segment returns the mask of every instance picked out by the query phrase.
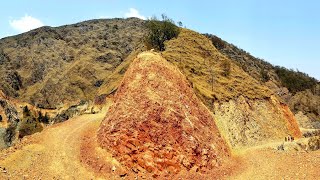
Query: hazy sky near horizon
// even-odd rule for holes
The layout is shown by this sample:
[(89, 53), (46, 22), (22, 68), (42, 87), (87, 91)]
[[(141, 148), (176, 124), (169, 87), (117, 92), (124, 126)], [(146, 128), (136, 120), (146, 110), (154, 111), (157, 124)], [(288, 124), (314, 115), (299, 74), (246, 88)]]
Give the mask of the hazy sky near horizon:
[(147, 18), (155, 15), (159, 17), (163, 12), (176, 21), (182, 21), (187, 28), (195, 30), (202, 33), (209, 33), (214, 34), (227, 41), (247, 51), (253, 55), (263, 59), (275, 65), (280, 65), (289, 68), (297, 69), (310, 75), (320, 80), (320, 1), (314, 0), (270, 0), (266, 1), (248, 0), (209, 0), (205, 1), (177, 0), (169, 0), (153, 1), (141, 0), (137, 1), (123, 0), (92, 0), (88, 1), (80, 0), (30, 0), (26, 1), (22, 0), (10, 0), (1, 3), (0, 20), (0, 38), (21, 33), (37, 27), (45, 25), (52, 26), (59, 26), (78, 22), (91, 19), (135, 16), (141, 18)]

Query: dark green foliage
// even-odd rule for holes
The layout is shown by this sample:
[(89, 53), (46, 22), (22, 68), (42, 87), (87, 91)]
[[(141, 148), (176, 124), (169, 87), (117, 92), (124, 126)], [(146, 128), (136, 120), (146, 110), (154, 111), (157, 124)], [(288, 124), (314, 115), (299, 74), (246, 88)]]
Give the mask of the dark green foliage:
[(270, 78), (267, 71), (263, 69), (261, 69), (260, 73), (262, 81), (262, 82), (266, 82), (270, 80)]
[(38, 121), (43, 123), (48, 124), (49, 122), (49, 118), (46, 112), (45, 116), (42, 115), (41, 111), (39, 111), (38, 114)]
[(277, 74), (280, 79), (280, 80), (283, 85), (284, 86), (288, 88), (290, 92), (294, 93), (308, 89), (312, 88), (319, 82), (314, 78), (310, 77), (306, 74), (297, 70), (298, 71), (295, 71), (291, 69), (290, 70), (286, 68), (278, 66), (276, 66), (275, 69), (276, 74)]
[(103, 83), (104, 81), (103, 80), (99, 80), (95, 82), (94, 85), (96, 87), (100, 87)]
[(28, 106), (24, 106), (26, 107), (23, 107), (23, 117), (21, 120), (21, 122), (19, 128), (19, 138), (23, 138), (25, 136), (29, 135), (42, 131), (43, 127), (42, 128), (41, 122), (46, 123), (50, 122), (49, 121), (49, 119), (46, 120), (47, 117), (43, 116), (39, 110), (38, 115), (38, 117), (36, 117), (36, 115), (29, 110)]
[(216, 36), (208, 34), (203, 34), (208, 38), (209, 38), (214, 46), (219, 50), (226, 48), (226, 43), (220, 38)]
[(42, 130), (43, 128), (39, 121), (35, 118), (30, 116), (31, 117), (28, 117), (21, 122), (19, 130), (19, 138), (23, 138), (25, 136), (33, 134), (37, 132), (43, 131)]
[(228, 61), (223, 61), (221, 65), (222, 69), (222, 75), (226, 77), (228, 77), (230, 75), (231, 71), (231, 63)]
[(9, 61), (9, 57), (4, 53), (2, 49), (0, 49), (0, 65), (4, 64), (5, 62)]
[(27, 117), (31, 115), (30, 111), (26, 105), (23, 109), (23, 117)]
[(149, 33), (146, 39), (147, 45), (148, 46), (155, 49), (159, 51), (164, 51), (165, 47), (164, 42), (178, 36), (180, 31), (178, 27), (175, 24), (173, 20), (169, 19), (166, 15), (162, 15), (162, 21), (160, 21), (155, 17), (147, 21), (146, 25), (147, 29), (148, 27)]

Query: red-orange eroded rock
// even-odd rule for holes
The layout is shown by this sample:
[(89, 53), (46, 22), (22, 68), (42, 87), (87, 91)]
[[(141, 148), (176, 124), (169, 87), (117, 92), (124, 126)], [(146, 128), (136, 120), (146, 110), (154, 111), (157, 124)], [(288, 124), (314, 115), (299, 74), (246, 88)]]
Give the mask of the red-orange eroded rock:
[(98, 132), (98, 140), (101, 146), (111, 152), (115, 158), (119, 160), (122, 164), (134, 171), (146, 171), (156, 173), (162, 172), (169, 173), (176, 173), (183, 169), (188, 170), (192, 169), (203, 171), (219, 166), (223, 159), (229, 156), (230, 152), (219, 133), (212, 117), (204, 105), (198, 100), (186, 79), (174, 66), (169, 63), (158, 54), (149, 52), (139, 54), (127, 71), (121, 84), (115, 96), (115, 102), (110, 108), (105, 119), (102, 123)]

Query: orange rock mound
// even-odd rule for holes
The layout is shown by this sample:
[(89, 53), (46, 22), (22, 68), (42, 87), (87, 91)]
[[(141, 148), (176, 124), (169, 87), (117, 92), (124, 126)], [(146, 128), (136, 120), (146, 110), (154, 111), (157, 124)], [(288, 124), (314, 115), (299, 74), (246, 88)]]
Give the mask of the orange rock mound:
[(137, 57), (128, 69), (120, 86), (115, 96), (115, 102), (110, 108), (105, 119), (100, 126), (98, 133), (98, 140), (101, 146), (111, 152), (116, 159), (129, 169), (135, 172), (151, 172), (156, 174), (160, 172), (175, 174), (182, 170), (187, 170), (206, 171), (222, 164), (223, 160), (230, 156), (230, 152), (217, 129), (213, 119), (206, 107), (198, 100), (192, 89), (186, 79), (177, 69), (158, 54), (151, 52), (144, 52)]

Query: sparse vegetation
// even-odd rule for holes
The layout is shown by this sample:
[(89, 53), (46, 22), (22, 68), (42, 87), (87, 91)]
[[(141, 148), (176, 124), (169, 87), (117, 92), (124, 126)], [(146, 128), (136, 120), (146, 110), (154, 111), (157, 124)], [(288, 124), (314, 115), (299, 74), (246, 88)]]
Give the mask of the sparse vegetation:
[(275, 66), (275, 71), (279, 78), (283, 86), (284, 86), (288, 88), (290, 92), (294, 93), (308, 89), (310, 89), (314, 87), (318, 82), (315, 78), (313, 78), (302, 72), (293, 70), (294, 69), (288, 69), (283, 67), (277, 66)]
[(33, 134), (37, 132), (38, 132), (42, 131), (43, 127), (42, 126), (35, 117), (31, 117), (31, 116), (22, 120), (21, 125), (20, 123), (19, 134), (19, 138), (23, 138), (25, 136)]
[[(111, 88), (109, 84), (116, 84), (113, 79), (120, 79), (123, 75), (125, 69), (119, 74), (120, 69), (116, 68), (121, 64), (129, 64), (127, 57), (134, 52), (144, 48), (140, 41), (146, 36), (147, 32), (145, 25), (145, 21), (135, 18), (127, 19), (92, 20), (70, 25), (55, 28), (49, 27), (42, 27), (20, 35), (6, 38), (0, 40), (0, 88), (6, 96), (15, 98), (19, 97), (22, 102), (27, 102), (34, 106), (49, 109), (56, 109), (62, 102), (69, 104), (82, 99), (87, 100), (92, 100), (97, 95), (105, 93), (104, 89)], [(108, 79), (112, 82), (107, 85)], [(103, 80), (103, 83), (99, 82), (97, 80)]]
[(24, 106), (23, 111), (23, 117), (27, 117), (31, 115), (30, 113), (30, 109), (29, 111), (28, 106)]
[(222, 74), (224, 77), (228, 77), (230, 75), (231, 71), (231, 63), (228, 61), (223, 61), (221, 65), (222, 70)]
[(148, 27), (149, 33), (146, 38), (146, 42), (148, 49), (152, 49), (151, 48), (155, 49), (159, 51), (164, 51), (165, 47), (164, 42), (178, 36), (180, 31), (179, 29), (180, 28), (175, 25), (174, 21), (163, 14), (162, 17), (162, 21), (160, 21), (155, 17), (152, 18), (147, 21), (146, 25), (147, 29)]
[(226, 48), (226, 43), (220, 38), (219, 37), (208, 34), (203, 34), (208, 38), (209, 38), (214, 46), (219, 50)]
[(266, 82), (270, 80), (270, 78), (267, 71), (263, 69), (261, 69), (260, 72), (262, 82)]
[(40, 110), (38, 113), (38, 121), (43, 123), (48, 124), (49, 122), (49, 118), (46, 112), (44, 116), (43, 116)]

